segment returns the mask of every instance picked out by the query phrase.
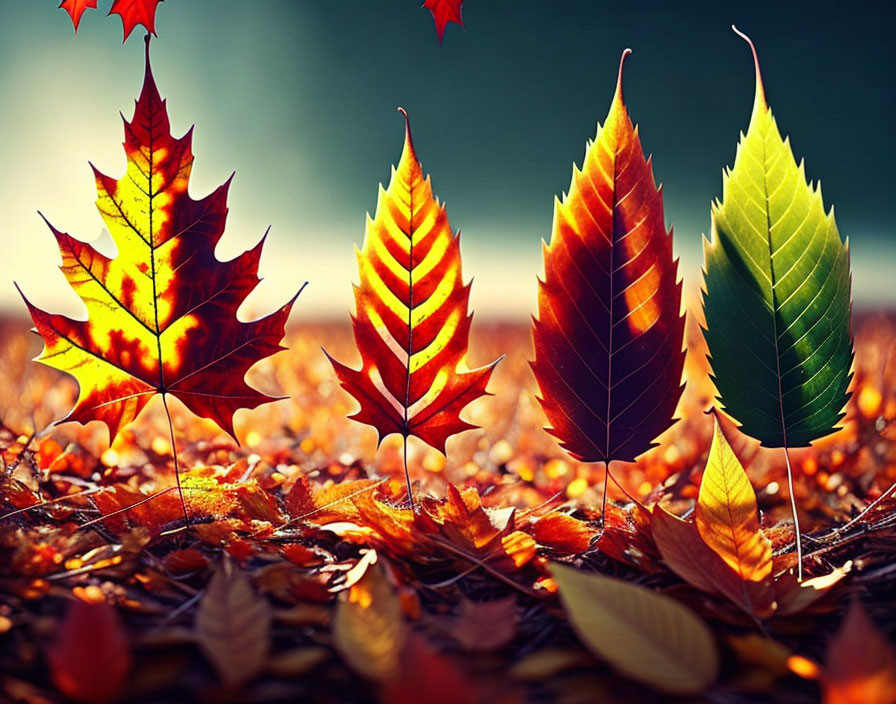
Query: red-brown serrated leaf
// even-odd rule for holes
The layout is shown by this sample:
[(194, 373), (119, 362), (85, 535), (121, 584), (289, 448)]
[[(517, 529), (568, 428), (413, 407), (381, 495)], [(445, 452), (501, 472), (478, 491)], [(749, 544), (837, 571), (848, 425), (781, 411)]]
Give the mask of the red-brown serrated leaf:
[(52, 678), (57, 689), (70, 699), (87, 704), (102, 704), (117, 700), (124, 686), (132, 661), (131, 647), (116, 609), (105, 603), (87, 603), (77, 600), (71, 602), (48, 650), (48, 658)]
[(432, 14), (440, 45), (447, 25), (450, 21), (456, 23), (463, 28), (462, 11), (463, 0), (425, 0), (423, 7), (429, 10)]
[(672, 233), (665, 228), (662, 196), (653, 179), (651, 161), (645, 157), (623, 100), (622, 81), (622, 57), (615, 96), (605, 123), (587, 148), (582, 171), (575, 167), (569, 193), (556, 203), (551, 244), (544, 247), (545, 275), (539, 286), (538, 316), (533, 325), (535, 360), (532, 365), (541, 393), (541, 403), (551, 425), (550, 431), (573, 457), (585, 461), (631, 461), (650, 447), (653, 440), (670, 426), (682, 389), (684, 317), (681, 312), (681, 285), (676, 280), (678, 267), (672, 251)]
[(133, 119), (125, 124), (126, 174), (118, 181), (94, 170), (99, 196), (97, 206), (118, 248), (117, 256), (111, 260), (87, 244), (51, 227), (62, 255), (62, 272), (88, 308), (88, 319), (80, 320), (45, 312), (25, 300), (45, 347), (38, 361), (74, 375), (80, 386), (78, 401), (66, 420), (105, 422), (113, 437), (140, 412), (155, 393), (173, 394), (196, 414), (212, 420), (233, 436), (232, 416), (239, 408), (252, 408), (274, 399), (248, 386), (243, 377), (254, 363), (282, 349), (279, 343), (294, 299), (269, 316), (250, 322), (238, 321), (236, 311), (259, 281), (257, 273), (263, 241), (230, 261), (220, 263), (213, 253), (224, 231), (229, 182), (197, 202), (187, 192), (194, 157), (191, 150), (192, 130), (179, 140), (171, 135), (166, 106), (158, 93), (150, 67), (147, 37), (145, 80)]
[(87, 9), (97, 9), (97, 0), (62, 0), (59, 8), (64, 9), (70, 16), (74, 26), (75, 34), (77, 34), (80, 21), (83, 14)]
[(356, 371), (330, 358), (343, 388), (356, 398), (362, 408), (351, 418), (377, 428), (380, 440), (393, 433), (415, 436), (444, 453), (447, 437), (475, 426), (461, 420), (460, 414), (467, 404), (487, 393), (486, 387), (495, 363), (470, 371), (465, 363), (472, 316), (467, 312), (471, 284), (463, 285), (458, 235), (453, 234), (444, 208), (434, 196), (429, 178), (424, 176), (414, 150), (406, 112), (405, 145), (397, 168), (393, 170), (388, 190), (380, 189), (375, 217), (368, 219), (363, 249), (357, 253), (361, 284), (355, 287), (356, 314), (352, 316), (354, 337), (362, 359), (362, 368)]
[(121, 17), (125, 42), (137, 24), (142, 25), (151, 33), (155, 35), (155, 17), (158, 4), (164, 0), (114, 0), (108, 15), (117, 14)]

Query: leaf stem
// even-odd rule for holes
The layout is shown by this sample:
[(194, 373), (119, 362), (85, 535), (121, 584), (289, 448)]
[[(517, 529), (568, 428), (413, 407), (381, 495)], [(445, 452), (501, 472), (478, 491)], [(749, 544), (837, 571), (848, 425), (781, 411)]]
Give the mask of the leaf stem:
[(609, 460), (605, 460), (604, 464), (605, 472), (605, 479), (602, 493), (601, 510), (601, 518), (600, 523), (602, 531), (606, 525), (606, 511), (608, 495), (608, 487), (610, 480), (609, 466), (610, 462)]
[(191, 522), (182, 489), (180, 475), (180, 469), (172, 418), (167, 402), (167, 393), (161, 394), (168, 424), (177, 489), (183, 512), (186, 526), (190, 526)]
[(412, 511), (415, 509), (415, 504), (413, 495), (408, 463), (408, 434), (403, 434), (403, 462), (407, 488), (408, 497)]
[(798, 516), (794, 487), (792, 468), (788, 448), (784, 445), (784, 452), (786, 464), (787, 480), (795, 532), (795, 542), (797, 554), (797, 578), (798, 582), (802, 582), (803, 578), (803, 564), (802, 541), (801, 533)]

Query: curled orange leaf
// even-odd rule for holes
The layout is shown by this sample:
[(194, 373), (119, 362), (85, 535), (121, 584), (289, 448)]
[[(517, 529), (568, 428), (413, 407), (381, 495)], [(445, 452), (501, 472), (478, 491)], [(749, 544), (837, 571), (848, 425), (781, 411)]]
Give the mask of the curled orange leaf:
[(465, 359), (472, 316), (468, 312), (470, 285), (462, 282), (459, 235), (453, 234), (443, 205), (434, 197), (429, 178), (425, 177), (414, 150), (407, 114), (404, 151), (386, 190), (380, 189), (376, 215), (368, 220), (363, 248), (357, 254), (361, 284), (355, 287), (356, 314), (352, 316), (354, 337), (363, 362), (357, 371), (330, 358), (343, 388), (356, 398), (362, 408), (351, 418), (376, 427), (381, 441), (388, 434), (414, 435), (443, 453), (448, 436), (475, 427), (459, 418), (466, 404), (487, 393), (486, 387), (495, 364), (468, 371)]

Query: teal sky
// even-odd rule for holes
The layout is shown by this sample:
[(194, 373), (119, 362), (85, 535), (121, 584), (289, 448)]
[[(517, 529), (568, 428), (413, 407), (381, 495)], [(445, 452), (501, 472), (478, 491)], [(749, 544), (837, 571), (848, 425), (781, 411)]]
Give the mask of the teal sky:
[[(760, 55), (769, 103), (812, 180), (821, 179), (826, 205), (835, 204), (839, 231), (851, 241), (857, 305), (896, 303), (896, 199), (891, 176), (896, 157), (892, 123), (896, 108), (896, 12), (883, 3), (799, 2), (708, 3), (467, 0), (464, 7), (466, 30), (450, 24), (440, 48), (429, 13), (415, 0), (166, 0), (159, 7), (152, 51), (154, 72), (178, 136), (195, 123), (193, 196), (202, 196), (237, 171), (231, 192), (229, 226), (217, 254), (226, 259), (251, 245), (271, 225), (262, 265), (265, 282), (246, 308), (258, 313), (282, 300), (307, 279), (311, 282), (292, 319), (347, 312), (351, 305), (351, 282), (357, 279), (352, 245), (362, 241), (365, 212), (374, 210), (377, 188), (399, 157), (403, 133), (399, 104), (409, 110), (418, 154), (462, 239), (466, 277), (475, 277), (472, 304), (484, 316), (521, 316), (534, 308), (535, 277), (541, 270), (540, 239), (549, 238), (554, 198), (568, 187), (573, 161), (581, 163), (585, 144), (609, 109), (620, 52), (631, 46), (625, 81), (627, 103), (664, 188), (667, 220), (675, 226), (675, 246), (689, 284), (697, 283), (701, 234), (709, 229), (709, 203), (721, 193), (721, 169), (733, 160), (738, 133), (747, 126), (753, 99), (753, 74), (748, 47), (728, 29), (732, 21), (755, 39)], [(112, 176), (124, 173), (120, 111), (129, 117), (142, 80), (142, 30), (122, 46), (120, 20), (105, 17), (109, 0), (84, 15), (77, 39), (57, 0), (23, 0), (5, 4), (0, 36), (0, 209), (4, 222), (4, 254), (0, 259), (0, 306), (24, 312), (11, 281), (17, 280), (36, 303), (73, 314), (81, 309), (58, 272), (54, 240), (36, 213), (39, 208), (59, 229), (90, 241), (102, 232), (88, 160)]]

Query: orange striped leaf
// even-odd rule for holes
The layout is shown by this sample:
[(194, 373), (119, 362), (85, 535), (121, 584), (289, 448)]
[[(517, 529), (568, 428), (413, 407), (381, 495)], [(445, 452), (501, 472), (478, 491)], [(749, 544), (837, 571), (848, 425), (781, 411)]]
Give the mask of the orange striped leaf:
[(363, 248), (357, 253), (361, 283), (355, 287), (356, 314), (352, 316), (354, 337), (363, 362), (358, 371), (330, 358), (343, 387), (357, 399), (361, 407), (351, 418), (376, 427), (381, 441), (388, 434), (414, 435), (443, 453), (448, 436), (475, 427), (459, 418), (466, 405), (484, 394), (495, 363), (470, 371), (465, 362), (471, 318), (468, 312), (470, 285), (463, 285), (458, 235), (453, 234), (443, 205), (434, 197), (429, 178), (424, 175), (413, 146), (406, 112), (406, 138), (403, 152), (386, 191), (381, 188), (374, 218), (369, 218)]
[(769, 577), (772, 567), (772, 552), (771, 543), (760, 530), (756, 497), (746, 472), (734, 453), (716, 419), (714, 436), (699, 492), (695, 513), (695, 523), (703, 541), (746, 581), (762, 581)]
[(536, 360), (531, 364), (542, 394), (540, 401), (551, 425), (550, 431), (570, 454), (583, 461), (630, 461), (650, 447), (653, 440), (670, 426), (682, 389), (684, 319), (681, 310), (681, 288), (672, 249), (672, 232), (666, 231), (661, 190), (654, 185), (651, 160), (646, 158), (622, 97), (622, 71), (627, 49), (621, 58), (617, 88), (607, 119), (587, 148), (583, 169), (574, 168), (569, 194), (555, 204), (552, 243), (544, 247), (545, 276), (539, 287), (538, 317), (532, 326)]

